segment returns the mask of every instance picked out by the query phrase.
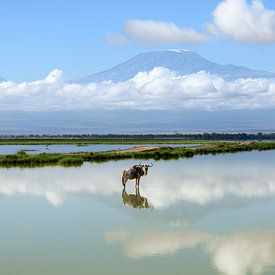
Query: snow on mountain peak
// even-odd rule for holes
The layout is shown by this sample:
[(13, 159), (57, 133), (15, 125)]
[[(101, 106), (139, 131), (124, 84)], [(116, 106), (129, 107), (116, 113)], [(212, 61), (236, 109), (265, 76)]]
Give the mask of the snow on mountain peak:
[(192, 52), (190, 50), (184, 49), (167, 49), (169, 50), (165, 50), (167, 51), (179, 53)]

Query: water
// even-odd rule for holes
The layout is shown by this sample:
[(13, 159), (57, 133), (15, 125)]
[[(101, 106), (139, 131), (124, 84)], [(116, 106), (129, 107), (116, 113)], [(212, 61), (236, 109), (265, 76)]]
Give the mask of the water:
[(147, 176), (142, 178), (140, 190), (135, 190), (133, 181), (127, 182), (126, 191), (122, 190), (120, 174), (122, 169), (135, 164), (134, 160), (95, 164), (85, 163), (81, 168), (65, 168), (61, 167), (0, 169), (0, 212), (1, 220), (0, 235), (0, 274), (169, 274), (212, 275), (219, 274), (234, 275), (257, 274), (275, 274), (275, 151), (230, 154), (214, 156), (200, 156), (188, 159), (154, 162)]
[[(11, 154), (15, 154), (19, 151), (24, 150), (29, 154), (52, 153), (59, 153), (82, 152), (93, 152), (113, 150), (123, 149), (127, 149), (136, 146), (144, 146), (141, 144), (132, 145), (110, 144), (96, 144), (81, 146), (76, 145), (72, 144), (67, 145), (65, 144), (59, 144), (57, 145), (4, 145), (0, 145), (0, 155)], [(200, 144), (145, 144), (145, 146), (167, 146), (174, 147), (183, 146), (188, 147), (193, 146), (197, 146)]]

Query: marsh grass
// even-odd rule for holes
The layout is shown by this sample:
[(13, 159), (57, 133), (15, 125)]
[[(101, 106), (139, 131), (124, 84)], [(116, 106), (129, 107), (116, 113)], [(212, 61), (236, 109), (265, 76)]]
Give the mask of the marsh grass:
[(76, 166), (80, 166), (82, 165), (84, 161), (83, 158), (77, 157), (64, 157), (59, 160), (57, 164), (61, 166), (67, 167)]
[(65, 166), (63, 167), (81, 166), (84, 161), (97, 162), (102, 162), (128, 159), (149, 160), (147, 159), (160, 160), (166, 160), (184, 158), (190, 158), (197, 155), (205, 155), (212, 154), (210, 155), (233, 153), (256, 150), (260, 151), (265, 150), (271, 150), (275, 149), (275, 142), (255, 142), (251, 143), (218, 143), (189, 148), (190, 147), (182, 147), (158, 149), (144, 152), (121, 152), (107, 151), (101, 152), (79, 153), (44, 153), (36, 155), (29, 155), (24, 151), (20, 151), (13, 155), (4, 155), (0, 156), (0, 167), (37, 167), (54, 165)]

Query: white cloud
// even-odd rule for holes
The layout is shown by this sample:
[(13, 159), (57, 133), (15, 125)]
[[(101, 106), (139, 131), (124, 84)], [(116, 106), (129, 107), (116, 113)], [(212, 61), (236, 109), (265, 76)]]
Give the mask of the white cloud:
[(131, 38), (139, 42), (146, 43), (168, 43), (172, 44), (183, 43), (198, 43), (205, 42), (207, 39), (205, 35), (196, 31), (191, 28), (184, 28), (180, 27), (173, 23), (169, 22), (148, 20), (129, 20), (125, 23), (124, 30), (125, 34)]
[(181, 110), (190, 109), (219, 110), (263, 108), (275, 107), (275, 80), (262, 78), (256, 79), (239, 79), (232, 81), (226, 81), (221, 77), (204, 72), (200, 72), (189, 75), (180, 75), (162, 67), (158, 67), (149, 72), (140, 72), (133, 78), (127, 81), (118, 83), (106, 82), (84, 84), (68, 83), (64, 82), (63, 73), (59, 70), (52, 71), (45, 79), (29, 82), (17, 83), (10, 81), (0, 83), (0, 110), (61, 110), (72, 109), (77, 110), (101, 108), (104, 109), (114, 109), (127, 108), (147, 110), (154, 109), (177, 109)]
[(275, 42), (275, 10), (270, 10), (266, 8), (261, 0), (254, 0), (250, 3), (245, 0), (223, 0), (216, 8), (213, 13), (213, 19), (212, 23), (208, 24), (208, 30), (213, 34), (231, 39), (238, 42), (266, 43)]
[(106, 41), (111, 44), (124, 45), (130, 42), (150, 43), (148, 44), (157, 43), (159, 44), (164, 43), (170, 44), (189, 43), (199, 43), (206, 42), (209, 38), (208, 34), (218, 37), (223, 37), (237, 42), (256, 43), (275, 43), (275, 10), (266, 8), (262, 0), (222, 0), (217, 6), (212, 13), (213, 17), (212, 22), (206, 24), (208, 33), (199, 32), (191, 28), (187, 28), (181, 27), (172, 22), (149, 20), (144, 20), (134, 19), (126, 21), (124, 25), (123, 34), (117, 34), (109, 33), (106, 37)]
[(118, 45), (119, 46), (123, 46), (129, 44), (129, 39), (125, 36), (121, 34), (113, 33), (108, 33), (105, 38), (106, 42), (110, 44)]

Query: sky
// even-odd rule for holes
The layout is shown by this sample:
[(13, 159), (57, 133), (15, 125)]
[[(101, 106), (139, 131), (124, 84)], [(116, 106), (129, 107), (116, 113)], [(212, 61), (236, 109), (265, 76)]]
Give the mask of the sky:
[[(156, 22), (166, 22), (171, 23), (181, 28), (191, 28), (197, 32), (209, 35), (208, 24), (213, 21), (213, 12), (222, 1), (218, 0), (203, 1), (199, 0), (187, 1), (181, 0), (159, 1), (124, 1), (120, 0), (114, 1), (90, 1), (86, 0), (70, 1), (58, 0), (38, 1), (30, 0), (22, 1), (11, 0), (1, 2), (0, 33), (1, 40), (0, 47), (0, 76), (16, 82), (31, 81), (43, 78), (56, 68), (61, 69), (64, 73), (64, 77), (68, 80), (73, 80), (109, 68), (122, 62), (141, 52), (166, 48), (186, 48), (197, 52), (209, 60), (224, 64), (236, 64), (258, 69), (267, 70), (275, 72), (275, 43), (268, 41), (257, 42), (253, 41), (236, 41), (230, 38), (212, 36), (206, 42), (198, 43), (179, 41), (175, 42), (165, 41), (150, 42), (138, 39), (125, 45), (116, 45), (110, 42), (115, 35), (124, 36), (127, 23), (131, 20), (150, 20)], [(275, 10), (275, 2), (271, 0), (264, 0), (263, 4), (266, 10)], [(239, 2), (244, 0), (231, 0)], [(246, 1), (249, 5), (252, 1)]]
[[(110, 81), (78, 83), (75, 80), (109, 68), (125, 61), (142, 52), (167, 49), (185, 49), (194, 51), (209, 60), (222, 64), (233, 64), (275, 73), (275, 2), (270, 0), (234, 0), (184, 1), (180, 0), (160, 1), (89, 1), (85, 0), (71, 1), (19, 1), (12, 0), (1, 3), (0, 32), (0, 110), (6, 117), (6, 125), (11, 125), (7, 112), (42, 112), (47, 119), (52, 111), (62, 112), (57, 121), (67, 121), (65, 116), (71, 116), (73, 112), (86, 111), (98, 112), (98, 125), (102, 125), (99, 114), (109, 111), (116, 110), (130, 114), (128, 120), (137, 120), (139, 112), (162, 111), (197, 111), (212, 112), (212, 126), (221, 112), (245, 112), (245, 120), (250, 122), (254, 110), (262, 119), (254, 120), (254, 124), (241, 122), (243, 119), (236, 119), (235, 124), (229, 125), (227, 129), (263, 129), (266, 124), (266, 114), (275, 110), (275, 78), (252, 78), (224, 79), (221, 75), (199, 70), (186, 76), (165, 67), (155, 67), (150, 71), (140, 71), (132, 78), (118, 83)], [(177, 113), (170, 116), (177, 122), (181, 114)], [(1, 133), (7, 132), (7, 128), (0, 126)], [(83, 116), (75, 118), (79, 122), (85, 120)], [(16, 127), (20, 126), (20, 120), (15, 118)], [(111, 119), (119, 121), (118, 116), (111, 115)], [(158, 118), (165, 121), (165, 112)], [(207, 120), (204, 125), (210, 125)], [(180, 54), (186, 54), (185, 50)]]

